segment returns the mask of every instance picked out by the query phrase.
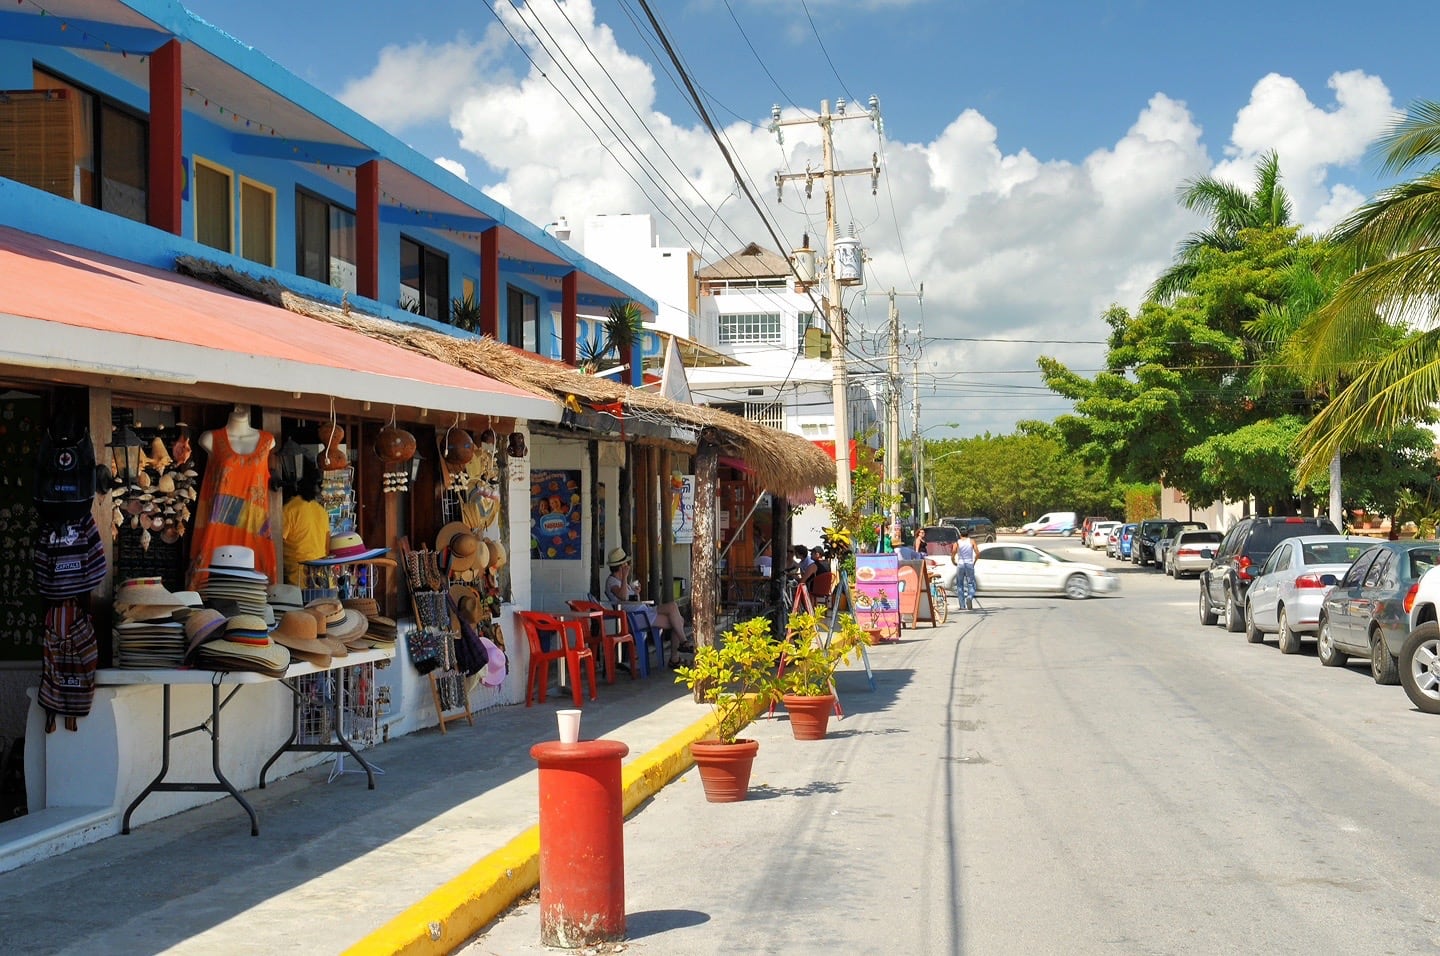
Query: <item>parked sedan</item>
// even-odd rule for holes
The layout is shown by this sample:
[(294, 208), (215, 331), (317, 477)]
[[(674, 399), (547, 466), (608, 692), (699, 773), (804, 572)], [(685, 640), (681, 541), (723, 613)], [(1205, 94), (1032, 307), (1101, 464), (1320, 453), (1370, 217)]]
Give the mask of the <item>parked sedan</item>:
[(1106, 549), (1112, 530), (1120, 526), (1121, 522), (1115, 521), (1102, 520), (1094, 523), (1091, 527), (1088, 540), (1084, 543), (1091, 549)]
[(1114, 556), (1122, 560), (1129, 560), (1131, 556), (1135, 530), (1139, 526), (1135, 523), (1128, 523), (1120, 526)]
[(1092, 595), (1118, 592), (1120, 585), (1118, 577), (1103, 567), (1071, 560), (1030, 545), (997, 543), (981, 546), (976, 563), (977, 592), (981, 594), (998, 593), (1031, 594), (1063, 594), (1073, 599), (1083, 599)]
[(1262, 641), (1265, 634), (1276, 632), (1281, 653), (1292, 654), (1300, 650), (1302, 635), (1315, 633), (1325, 595), (1354, 562), (1374, 544), (1371, 538), (1335, 535), (1315, 535), (1291, 538), (1278, 544), (1261, 567), (1246, 593), (1245, 620), (1247, 638), (1254, 642)]
[(1166, 574), (1177, 579), (1193, 573), (1197, 573), (1209, 567), (1215, 550), (1224, 535), (1220, 530), (1180, 530), (1165, 551), (1163, 564)]
[(1350, 656), (1369, 656), (1373, 679), (1380, 684), (1399, 684), (1398, 657), (1409, 634), (1409, 613), (1417, 595), (1419, 578), (1426, 571), (1440, 563), (1440, 546), (1434, 541), (1388, 541), (1373, 546), (1356, 559), (1340, 581), (1327, 593), (1321, 610), (1317, 636), (1318, 656), (1324, 666), (1343, 666)]

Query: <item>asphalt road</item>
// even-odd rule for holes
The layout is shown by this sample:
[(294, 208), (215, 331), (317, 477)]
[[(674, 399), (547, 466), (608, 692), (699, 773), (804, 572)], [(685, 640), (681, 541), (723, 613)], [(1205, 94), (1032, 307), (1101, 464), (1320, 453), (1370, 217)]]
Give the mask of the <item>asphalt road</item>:
[[(749, 801), (732, 805), (705, 804), (693, 771), (665, 789), (625, 825), (628, 939), (604, 953), (1016, 953), (1435, 953), (1440, 944), (1440, 720), (1414, 711), (1399, 687), (1377, 687), (1363, 668), (1322, 669), (1310, 645), (1296, 658), (1197, 621), (1197, 585), (1108, 560), (1097, 552), (1088, 558), (1123, 574), (1122, 596), (1076, 602), (1058, 598), (983, 598), (980, 612), (954, 613), (945, 628), (907, 631), (901, 644), (871, 649), (879, 691), (869, 692), (862, 673), (845, 673), (840, 685), (847, 716), (822, 743), (793, 742), (783, 717), (752, 726), (761, 746)], [(524, 903), (464, 950), (469, 954), (538, 953), (538, 906)], [(1043, 545), (1083, 560), (1088, 553), (1063, 539)]]

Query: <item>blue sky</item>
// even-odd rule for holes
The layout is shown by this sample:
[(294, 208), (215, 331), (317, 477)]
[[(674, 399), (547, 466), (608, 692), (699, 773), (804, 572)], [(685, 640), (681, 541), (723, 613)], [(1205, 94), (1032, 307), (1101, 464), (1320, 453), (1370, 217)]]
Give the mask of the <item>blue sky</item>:
[[(1402, 1), (1367, 5), (1330, 2), (1041, 2), (1033, 0), (651, 0), (656, 12), (786, 240), (824, 221), (819, 203), (794, 194), (777, 207), (771, 177), (818, 161), (818, 139), (792, 127), (783, 148), (764, 127), (774, 102), (791, 117), (817, 110), (821, 99), (881, 97), (885, 141), (857, 121), (837, 138), (840, 165), (861, 166), (879, 148), (886, 172), (878, 197), (860, 179), (847, 183), (840, 216), (855, 222), (870, 258), (867, 293), (849, 303), (863, 343), (883, 325), (886, 305), (880, 290), (925, 285), (924, 305), (901, 301), (909, 355), (921, 368), (922, 425), (930, 438), (1010, 429), (1017, 419), (1050, 417), (1065, 404), (1035, 387), (1034, 358), (1043, 352), (1083, 369), (1098, 366), (1105, 306), (1134, 306), (1196, 220), (1174, 204), (1183, 180), (1212, 173), (1248, 185), (1258, 155), (1276, 148), (1301, 221), (1323, 230), (1381, 185), (1365, 145), (1416, 98), (1440, 98), (1430, 47), (1440, 25), (1440, 4)], [(370, 117), (536, 222), (615, 212), (655, 212), (663, 244), (689, 243), (710, 258), (754, 240), (773, 246), (680, 91), (636, 0), (429, 0), (420, 4), (354, 0), (344, 6), (307, 0), (188, 0), (188, 8)], [(603, 102), (610, 112), (588, 117), (612, 147), (608, 153), (566, 103)], [(548, 54), (560, 46), (588, 88), (576, 94)], [(650, 167), (615, 160), (629, 144), (650, 158)]]

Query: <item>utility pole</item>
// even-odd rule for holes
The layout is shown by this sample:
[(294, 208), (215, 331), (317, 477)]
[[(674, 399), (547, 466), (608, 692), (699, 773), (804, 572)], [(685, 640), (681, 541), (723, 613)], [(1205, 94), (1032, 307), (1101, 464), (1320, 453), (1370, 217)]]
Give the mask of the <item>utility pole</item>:
[[(841, 297), (842, 287), (836, 260), (837, 216), (834, 185), (836, 176), (867, 174), (872, 177), (872, 195), (878, 191), (879, 164), (878, 153), (872, 155), (872, 164), (867, 168), (836, 170), (834, 164), (832, 129), (835, 122), (853, 119), (869, 119), (879, 131), (881, 127), (878, 97), (871, 95), (868, 112), (846, 115), (844, 98), (838, 99), (833, 115), (828, 100), (822, 100), (819, 116), (781, 120), (779, 105), (772, 107), (772, 123), (770, 129), (783, 139), (782, 126), (818, 124), (822, 134), (823, 179), (827, 230), (826, 257), (829, 263), (827, 290), (823, 302), (832, 339), (833, 397), (835, 425), (836, 494), (840, 504), (847, 507), (853, 503), (849, 446), (850, 434), (846, 353), (846, 315)], [(804, 180), (808, 199), (817, 173), (808, 168), (804, 173), (775, 174), (776, 189), (783, 191), (783, 184), (789, 180)]]
[(923, 445), (920, 428), (920, 406), (918, 388), (918, 362), (912, 366), (912, 473), (915, 492), (914, 503), (917, 526), (923, 527), (925, 523), (922, 486), (922, 459)]
[(896, 301), (897, 295), (912, 294), (918, 299), (923, 299), (923, 282), (916, 293), (899, 293), (893, 288), (888, 292), (890, 335), (889, 370), (886, 392), (886, 438), (885, 453), (887, 492), (893, 496), (890, 508), (891, 526), (898, 526), (900, 519), (900, 508), (899, 497), (901, 489), (899, 471), (900, 431), (900, 415), (903, 384), (901, 377), (900, 358), (900, 317)]

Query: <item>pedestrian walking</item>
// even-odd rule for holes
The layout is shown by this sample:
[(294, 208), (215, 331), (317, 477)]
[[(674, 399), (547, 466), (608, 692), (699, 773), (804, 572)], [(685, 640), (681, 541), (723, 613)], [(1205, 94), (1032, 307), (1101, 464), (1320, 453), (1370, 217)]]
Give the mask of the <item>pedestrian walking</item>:
[(956, 588), (961, 610), (967, 610), (972, 608), (976, 591), (977, 583), (975, 572), (975, 561), (978, 555), (978, 549), (970, 538), (968, 529), (962, 528), (959, 532), (959, 538), (956, 544), (954, 554), (957, 567)]

